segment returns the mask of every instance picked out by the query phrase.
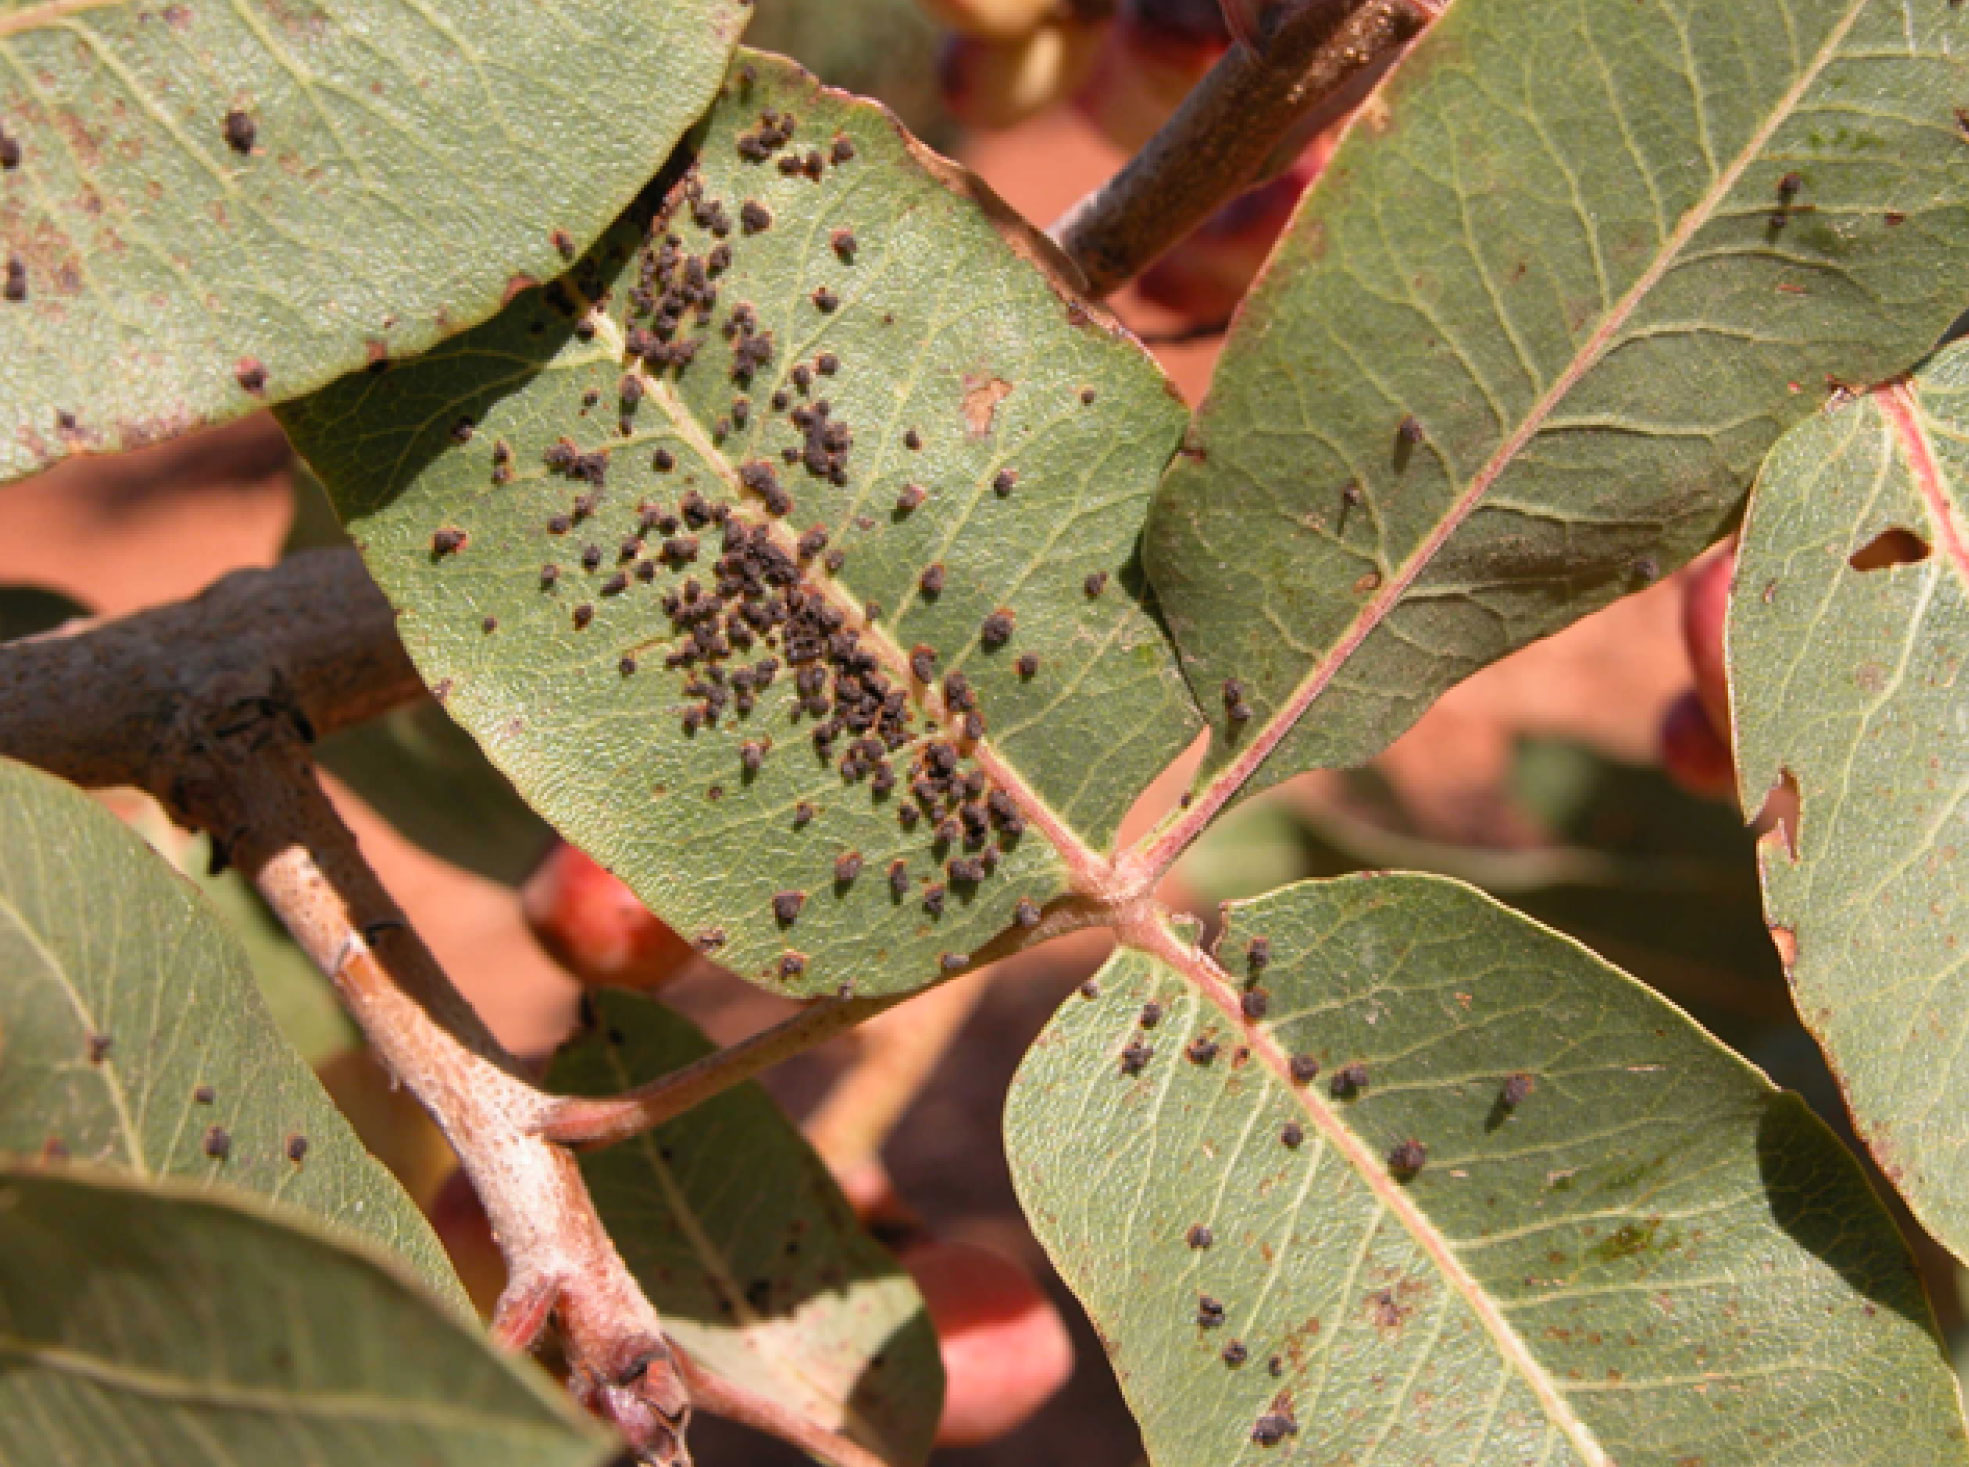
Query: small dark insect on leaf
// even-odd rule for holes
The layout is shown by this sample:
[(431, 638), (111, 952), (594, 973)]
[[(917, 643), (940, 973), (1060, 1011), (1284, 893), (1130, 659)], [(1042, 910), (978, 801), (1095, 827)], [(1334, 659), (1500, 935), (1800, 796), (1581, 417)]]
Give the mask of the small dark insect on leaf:
[(804, 801), (795, 804), (792, 820), (795, 829), (802, 828), (811, 822), (815, 817), (816, 811), (813, 805)]
[(1208, 1249), (1214, 1241), (1213, 1231), (1206, 1225), (1199, 1223), (1191, 1226), (1185, 1234), (1185, 1240), (1190, 1248), (1197, 1250)]
[(1029, 898), (1021, 898), (1015, 909), (1014, 920), (1021, 928), (1030, 929), (1037, 926), (1041, 918), (1041, 910), (1038, 904)]
[(87, 1036), (87, 1052), (89, 1063), (99, 1064), (108, 1058), (113, 1046), (113, 1037), (106, 1033), (92, 1033)]
[(1220, 1357), (1226, 1365), (1235, 1368), (1245, 1363), (1248, 1358), (1248, 1351), (1243, 1342), (1233, 1339), (1226, 1344), (1220, 1353)]
[(806, 893), (798, 890), (788, 890), (777, 893), (772, 900), (772, 908), (776, 920), (783, 925), (790, 925), (796, 921), (806, 900)]
[(222, 1126), (214, 1125), (207, 1128), (202, 1139), (201, 1147), (205, 1155), (213, 1159), (224, 1160), (229, 1156), (232, 1144), (229, 1132)]
[(1015, 662), (1015, 670), (1021, 678), (1030, 678), (1036, 675), (1040, 665), (1039, 658), (1034, 654), (1026, 653), (1020, 655)]
[(1512, 1073), (1505, 1078), (1499, 1093), (1499, 1102), (1505, 1109), (1516, 1109), (1532, 1094), (1536, 1084), (1534, 1076), (1523, 1071)]
[(12, 170), (18, 168), (21, 162), (23, 153), (20, 141), (0, 131), (0, 169)]
[(839, 166), (856, 157), (856, 147), (852, 140), (845, 136), (837, 136), (832, 142), (830, 157), (834, 165)]
[(888, 869), (887, 877), (892, 895), (899, 900), (906, 895), (909, 887), (909, 879), (906, 863), (901, 860), (895, 860)]
[(1425, 1145), (1412, 1137), (1399, 1142), (1390, 1149), (1387, 1156), (1389, 1171), (1401, 1180), (1411, 1179), (1423, 1169), (1427, 1154)]
[(922, 504), (927, 497), (927, 491), (921, 486), (914, 484), (906, 484), (898, 494), (896, 506), (898, 512), (906, 513), (912, 511)]
[(26, 300), (28, 293), (27, 273), (24, 261), (19, 256), (12, 256), (7, 259), (4, 286), (4, 296), (6, 300), (17, 303)]
[(215, 1088), (208, 1084), (199, 1084), (194, 1088), (193, 1099), (196, 1103), (208, 1105), (215, 1103), (216, 1095)]
[(849, 229), (835, 229), (831, 236), (831, 245), (836, 255), (845, 263), (852, 263), (858, 248), (855, 235)]
[(816, 309), (825, 314), (833, 313), (840, 304), (839, 298), (829, 287), (821, 286), (813, 292), (811, 298)]
[(1348, 1063), (1335, 1072), (1330, 1082), (1330, 1092), (1334, 1098), (1342, 1099), (1353, 1098), (1369, 1086), (1369, 1068), (1363, 1063), (1357, 1061)]
[(944, 913), (947, 896), (947, 888), (941, 884), (934, 884), (925, 889), (922, 899), (923, 911), (934, 917), (939, 917)]
[(1131, 1039), (1121, 1052), (1119, 1059), (1119, 1066), (1121, 1074), (1131, 1076), (1139, 1074), (1146, 1068), (1154, 1053), (1153, 1049), (1138, 1039)]
[(778, 974), (783, 979), (792, 979), (804, 973), (807, 965), (807, 956), (796, 951), (789, 950), (782, 953), (778, 961)]
[(920, 450), (923, 446), (923, 440), (919, 431), (913, 428), (905, 431), (904, 440), (905, 447), (913, 451)]
[(815, 369), (823, 376), (833, 376), (838, 373), (840, 366), (840, 358), (833, 352), (822, 352), (815, 358)]
[(1649, 584), (1659, 579), (1661, 574), (1659, 561), (1651, 556), (1637, 557), (1630, 568), (1633, 579), (1644, 584)]
[(1199, 1294), (1195, 1319), (1196, 1324), (1207, 1329), (1221, 1326), (1225, 1322), (1226, 1314), (1223, 1304), (1213, 1297), (1206, 1294)]
[(1250, 1439), (1258, 1445), (1266, 1447), (1277, 1446), (1288, 1437), (1296, 1434), (1298, 1429), (1296, 1421), (1289, 1411), (1275, 1410), (1261, 1415), (1253, 1426)]
[(257, 395), (264, 392), (268, 378), (267, 368), (257, 358), (247, 357), (240, 359), (235, 368), (235, 379), (244, 391)]
[(297, 1133), (287, 1136), (285, 1144), (285, 1154), (290, 1161), (298, 1165), (304, 1160), (308, 1152), (310, 1144), (306, 1136)]
[(558, 565), (551, 563), (542, 564), (540, 572), (540, 582), (543, 587), (551, 587), (557, 582), (560, 573)]
[(657, 448), (652, 455), (652, 467), (656, 472), (665, 473), (671, 472), (675, 467), (676, 462), (674, 454), (666, 448)]
[(448, 556), (463, 548), (467, 540), (467, 534), (458, 528), (439, 528), (431, 537), (431, 552), (434, 558)]
[(625, 654), (618, 660), (618, 671), (621, 676), (626, 677), (633, 675), (637, 670), (638, 664), (637, 660), (633, 655)]
[[(757, 773), (763, 764), (765, 750), (759, 742), (748, 740), (741, 745), (740, 754), (741, 763), (746, 773)], [(775, 898), (775, 907), (777, 912), (779, 899)], [(798, 909), (797, 904), (793, 909), (796, 916)], [(781, 919), (791, 921), (791, 917)]]
[(740, 221), (742, 232), (746, 235), (752, 235), (770, 229), (774, 217), (766, 207), (754, 200), (745, 200), (740, 209)]
[(549, 517), (546, 523), (546, 527), (551, 534), (566, 534), (572, 528), (572, 517), (567, 514), (556, 514)]
[(1139, 1026), (1146, 1030), (1154, 1029), (1162, 1019), (1164, 1012), (1162, 1004), (1154, 1000), (1149, 1000), (1142, 1006), (1138, 1018)]
[(940, 563), (933, 563), (923, 570), (919, 578), (919, 586), (926, 595), (935, 596), (943, 591), (946, 581), (945, 567)]
[(1099, 998), (1101, 989), (1098, 979), (1090, 978), (1081, 983), (1078, 987), (1078, 991), (1081, 997), (1090, 1001)]
[(1014, 613), (1008, 609), (1000, 608), (983, 619), (980, 630), (980, 641), (986, 649), (995, 649), (1001, 647), (1009, 641), (1014, 629)]
[(1317, 1077), (1321, 1070), (1320, 1062), (1310, 1054), (1301, 1053), (1290, 1056), (1288, 1066), (1290, 1077), (1293, 1083), (1301, 1085), (1309, 1084)]
[(1254, 974), (1263, 972), (1269, 965), (1272, 954), (1271, 943), (1267, 937), (1255, 937), (1247, 944), (1246, 957), (1248, 969)]
[(863, 857), (859, 851), (851, 850), (838, 855), (834, 864), (834, 878), (837, 883), (845, 885), (855, 882), (863, 867)]
[(1305, 1138), (1303, 1128), (1298, 1122), (1287, 1122), (1282, 1127), (1279, 1134), (1280, 1143), (1289, 1149), (1296, 1149), (1303, 1144)]
[(601, 594), (609, 596), (619, 595), (628, 588), (628, 575), (623, 572), (616, 572), (603, 582), (599, 589)]
[(1398, 436), (1403, 442), (1411, 445), (1420, 443), (1425, 435), (1425, 431), (1419, 420), (1412, 415), (1405, 415), (1398, 426)]
[(1018, 472), (1008, 468), (999, 471), (994, 478), (992, 486), (995, 494), (1002, 498), (1010, 497), (1018, 481)]
[(937, 654), (934, 649), (924, 644), (918, 644), (911, 649), (909, 656), (909, 662), (912, 674), (917, 680), (927, 684), (936, 680)]
[(1086, 406), (1090, 406), (1096, 401), (1097, 395), (1096, 389), (1090, 386), (1082, 389), (1079, 395), (1081, 403)]
[(578, 630), (585, 629), (592, 621), (594, 614), (594, 608), (591, 604), (583, 603), (573, 609), (572, 618), (574, 627)]
[(1103, 592), (1110, 576), (1106, 571), (1097, 571), (1088, 575), (1083, 582), (1083, 593), (1090, 598), (1099, 597)]
[(557, 228), (551, 232), (550, 239), (553, 246), (563, 259), (571, 261), (575, 257), (576, 247), (573, 238), (566, 230)]
[(225, 114), (222, 128), (224, 139), (233, 150), (243, 155), (251, 154), (257, 135), (257, 126), (253, 119), (243, 110), (234, 107)]
[(1778, 196), (1782, 202), (1789, 203), (1802, 189), (1804, 182), (1802, 175), (1796, 171), (1789, 171), (1780, 177), (1776, 186)]
[(956, 973), (969, 965), (970, 959), (969, 954), (956, 952), (945, 952), (940, 956), (939, 963), (941, 969), (946, 973)]
[(1241, 1011), (1246, 1019), (1255, 1022), (1265, 1018), (1269, 1007), (1269, 995), (1264, 989), (1251, 989), (1243, 993), (1240, 998)]
[(1200, 1066), (1209, 1064), (1219, 1053), (1220, 1047), (1216, 1041), (1207, 1035), (1199, 1035), (1189, 1043), (1185, 1050), (1185, 1055), (1191, 1062)]

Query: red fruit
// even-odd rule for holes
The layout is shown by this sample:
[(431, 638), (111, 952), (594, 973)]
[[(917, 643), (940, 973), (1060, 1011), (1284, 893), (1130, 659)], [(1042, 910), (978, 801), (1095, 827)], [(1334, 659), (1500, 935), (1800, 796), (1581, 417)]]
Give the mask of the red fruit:
[(1733, 538), (1692, 565), (1683, 576), (1683, 630), (1694, 677), (1695, 690), (1715, 729), (1727, 741), (1731, 727), (1724, 647), (1724, 631), (1735, 562), (1735, 542)]
[(1226, 204), (1138, 278), (1138, 289), (1143, 298), (1201, 323), (1227, 319), (1242, 298), (1289, 219), (1313, 174), (1296, 168)]
[(680, 974), (697, 956), (689, 944), (648, 911), (619, 879), (572, 846), (558, 845), (522, 887), (522, 908), (531, 930), (547, 951), (585, 984), (650, 988), (658, 986)]
[(939, 1338), (946, 1379), (945, 1404), (935, 1440), (938, 1447), (972, 1446), (994, 1441), (1020, 1426), (1064, 1385), (1073, 1371), (1073, 1347), (1058, 1312), (1021, 1265), (983, 1247), (956, 1241), (927, 1239), (905, 1244), (899, 1257), (922, 1293)]
[(506, 1267), (486, 1215), (466, 1174), (455, 1169), (438, 1188), (426, 1208), (427, 1216), (473, 1302), (482, 1314), (489, 1316), (506, 1282)]
[(1664, 767), (1676, 782), (1693, 793), (1727, 798), (1734, 790), (1734, 767), (1729, 747), (1716, 729), (1695, 690), (1682, 693), (1664, 716), (1660, 733), (1661, 756)]

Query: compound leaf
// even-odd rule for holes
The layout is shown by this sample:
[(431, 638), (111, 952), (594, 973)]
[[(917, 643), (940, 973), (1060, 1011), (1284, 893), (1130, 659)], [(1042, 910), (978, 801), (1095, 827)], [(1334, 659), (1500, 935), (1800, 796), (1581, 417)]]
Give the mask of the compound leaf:
[(132, 448), (306, 392), (367, 362), (417, 351), (492, 314), (518, 287), (556, 274), (621, 211), (711, 99), (747, 14), (740, 0), (563, 0), (547, 5), (461, 0), (146, 5), (15, 0), (0, 6), (0, 41), (9, 62), (0, 79), (0, 481), (24, 475), (71, 453)]
[(1304, 884), (1231, 908), (1218, 951), (1234, 978), (1173, 936), (1161, 956), (1125, 948), (1100, 975), (1096, 996), (1067, 1000), (1015, 1078), (1006, 1121), (1015, 1179), (1037, 1233), (1098, 1324), (1157, 1467), (1266, 1462), (1680, 1464), (1969, 1462), (1953, 1378), (1907, 1249), (1852, 1158), (1795, 1096), (1781, 1092), (1654, 994), (1576, 945), (1441, 877), (1382, 876)]
[(1456, 0), (1366, 107), (1276, 249), (1227, 344), (1207, 400), (1152, 512), (1144, 558), (1193, 685), (1218, 734), (1205, 774), (1263, 783), (1308, 767), (1354, 764), (1374, 755), (1458, 678), (1675, 567), (1728, 528), (1770, 443), (1822, 401), (1828, 381), (1869, 384), (1906, 367), (1931, 347), (1961, 306), (1969, 276), (1969, 143), (1959, 109), (1969, 94), (1969, 10), (1894, 0), (1587, 0), (1557, 8), (1508, 0)]
[(790, 64), (748, 53), (655, 217), (625, 220), (565, 284), (525, 295), (492, 322), (380, 377), (356, 376), (282, 413), (395, 606), (407, 647), (450, 711), (542, 815), (627, 882), (652, 910), (738, 972), (795, 993), (907, 991), (963, 964), (992, 938), (1066, 889), (1072, 863), (1093, 864), (1135, 796), (1192, 737), (1196, 718), (1167, 642), (1146, 606), (1134, 558), (1148, 496), (1180, 437), (1184, 410), (1146, 354), (1048, 277), (1044, 243), (1015, 227), (981, 186), (915, 144), (881, 108), (823, 89)]

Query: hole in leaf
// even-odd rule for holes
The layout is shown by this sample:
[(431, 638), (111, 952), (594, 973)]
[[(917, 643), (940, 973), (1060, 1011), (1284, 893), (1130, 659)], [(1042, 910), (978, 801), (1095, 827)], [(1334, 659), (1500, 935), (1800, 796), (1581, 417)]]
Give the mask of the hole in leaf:
[(1914, 532), (1899, 526), (1886, 529), (1849, 557), (1849, 564), (1855, 571), (1868, 572), (1902, 565), (1917, 564), (1927, 559), (1931, 552), (1929, 544)]

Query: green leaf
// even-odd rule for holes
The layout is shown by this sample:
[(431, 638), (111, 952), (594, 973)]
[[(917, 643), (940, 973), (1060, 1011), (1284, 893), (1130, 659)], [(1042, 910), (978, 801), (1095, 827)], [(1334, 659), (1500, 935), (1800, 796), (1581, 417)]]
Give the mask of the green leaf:
[(1969, 348), (1953, 347), (1913, 379), (1836, 407), (1785, 436), (1766, 464), (1743, 532), (1727, 634), (1739, 777), (1747, 809), (1777, 785), (1794, 785), (1800, 806), (1788, 832), (1776, 831), (1761, 844), (1765, 906), (1802, 1015), (1841, 1081), (1857, 1130), (1926, 1228), (1960, 1256), (1969, 1257), (1969, 1161), (1961, 1142), (1969, 1072), (1962, 1053), (1969, 989), (1959, 950), (1969, 933), (1969, 899), (1956, 864), (1969, 839), (1961, 792), (1969, 778), (1969, 695), (1961, 664), (1969, 623)]
[(0, 217), (0, 247), (11, 273), (0, 321), (0, 481), (29, 473), (73, 452), (133, 448), (309, 391), (372, 360), (409, 354), (490, 316), (517, 287), (555, 275), (614, 218), (708, 104), (744, 22), (740, 0), (563, 0), (550, 6), (458, 0), (164, 6), (14, 1), (0, 15), (10, 65), (0, 79), (0, 166)]
[[(1454, 882), (1389, 875), (1301, 885), (1231, 909), (1218, 950), (1231, 978), (1173, 936), (1161, 957), (1124, 949), (1102, 972), (1096, 998), (1069, 999), (1021, 1066), (1005, 1121), (1015, 1180), (1036, 1232), (1096, 1322), (1157, 1467), (1271, 1462), (1680, 1464), (1969, 1462), (1953, 1379), (1905, 1246), (1853, 1160), (1811, 1114), (1654, 995), (1585, 951)], [(1415, 1140), (1427, 1150), (1419, 1173), (1398, 1173), (1396, 1148)], [(1262, 1023), (1238, 1018), (1243, 987), (1269, 998)], [(1366, 1068), (1352, 1099), (1334, 1096), (1335, 1077), (1354, 1063)], [(1311, 1084), (1289, 1079), (1293, 1055), (1322, 1065)], [(1271, 962), (1252, 980), (1249, 944), (1267, 939)], [(1253, 1440), (1290, 1422), (1295, 1432), (1276, 1450)], [(1124, 1059), (1133, 1043), (1153, 1050), (1133, 1074)], [(1531, 1081), (1514, 1105), (1503, 1088), (1515, 1073)]]
[(472, 740), (435, 702), (421, 701), (331, 736), (318, 749), (321, 765), (345, 783), (407, 839), (458, 867), (497, 882), (516, 885), (536, 867), (552, 841), (552, 831), (526, 804)]
[(338, 1467), (417, 1463), (421, 1467), (600, 1467), (617, 1453), (532, 1367), (501, 1354), (382, 1255), (349, 1244), (253, 1199), (66, 1171), (0, 1166), (0, 1460), (19, 1463), (154, 1463), (193, 1467), (279, 1462)]
[[(1146, 606), (1134, 558), (1147, 498), (1181, 434), (1183, 409), (1141, 348), (1048, 278), (1044, 243), (1015, 229), (980, 185), (911, 142), (883, 110), (824, 90), (789, 64), (749, 54), (656, 225), (656, 264), (635, 220), (609, 235), (574, 281), (606, 307), (575, 322), (565, 289), (527, 294), (492, 323), (380, 378), (356, 377), (282, 413), (396, 606), (406, 645), (447, 706), (538, 811), (627, 882), (652, 910), (738, 972), (797, 993), (902, 991), (922, 985), (1008, 927), (1021, 900), (1043, 903), (1067, 889), (1066, 866), (1108, 846), (1129, 803), (1193, 736), (1196, 718), (1170, 649)], [(681, 597), (720, 584), (718, 525), (657, 527), (636, 547), (641, 506), (671, 514), (696, 494), (773, 543), (735, 553), (760, 575), (790, 575), (797, 539), (824, 528), (841, 569), (817, 554), (793, 588), (768, 588), (755, 611), (799, 592), (808, 605), (791, 646), (777, 629), (717, 660), (719, 677), (773, 658), (778, 673), (752, 709), (691, 732), (704, 669), (665, 667), (692, 613)], [(935, 649), (937, 677), (961, 672), (980, 704), (986, 735), (951, 774), (987, 781), (1003, 798), (981, 849), (936, 836), (947, 805), (912, 793), (928, 748), (955, 725), (907, 663), (915, 646)], [(678, 337), (699, 347), (688, 367), (642, 366), (624, 398), (626, 332), (644, 333), (666, 230), (685, 263), (728, 249), (713, 311), (688, 310)], [(878, 772), (850, 779), (851, 730), (820, 755), (795, 683), (804, 665), (841, 707), (896, 696), (887, 794)], [(601, 490), (543, 460), (562, 440), (607, 469)], [(858, 641), (796, 666), (837, 611)], [(797, 118), (797, 135), (784, 150), (757, 141), (766, 113)], [(792, 513), (774, 521), (741, 474), (791, 495)], [(695, 539), (696, 562), (672, 567), (665, 537)], [(771, 337), (770, 357), (747, 374), (734, 353)], [(952, 876), (950, 861), (997, 860), (977, 882)], [(1010, 612), (1009, 641), (991, 646), (986, 621)], [(449, 430), (462, 416), (478, 426), (462, 447)], [(929, 566), (942, 567), (941, 592), (921, 587)], [(898, 504), (910, 484), (926, 492), (914, 509)]]
[(1216, 738), (1205, 773), (1270, 782), (1307, 767), (1357, 764), (1385, 746), (1457, 679), (1677, 566), (1729, 528), (1759, 461), (1779, 433), (1821, 403), (1828, 380), (1869, 383), (1907, 366), (1937, 340), (1969, 289), (1969, 144), (1955, 110), (1969, 95), (1969, 10), (1888, 0), (1588, 0), (1558, 9), (1510, 0), (1457, 0), (1365, 109), (1301, 209), (1241, 312), (1187, 446), (1156, 501), (1145, 542), (1148, 570)]
[(361, 1144), (269, 1016), (243, 951), (210, 908), (138, 837), (75, 788), (12, 761), (0, 760), (0, 1153), (65, 1155), (148, 1179), (175, 1177), (255, 1191), (383, 1243), (463, 1312), (470, 1309), (439, 1244), (413, 1202)]
[[(943, 1379), (937, 1340), (914, 1283), (893, 1257), (863, 1231), (826, 1168), (768, 1095), (755, 1084), (737, 1088), (648, 1133), (581, 1157), (581, 1171), (612, 1238), (675, 1338), (704, 1366), (870, 1448), (896, 1466), (925, 1461), (940, 1413)], [(595, 1029), (558, 1055), (548, 1083), (564, 1093), (604, 1096), (688, 1064), (712, 1049), (692, 1025), (653, 1002), (622, 992), (598, 992)]]

